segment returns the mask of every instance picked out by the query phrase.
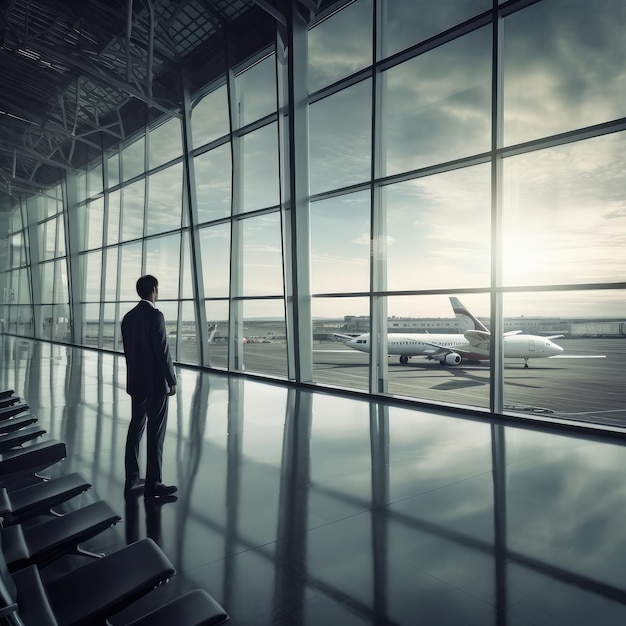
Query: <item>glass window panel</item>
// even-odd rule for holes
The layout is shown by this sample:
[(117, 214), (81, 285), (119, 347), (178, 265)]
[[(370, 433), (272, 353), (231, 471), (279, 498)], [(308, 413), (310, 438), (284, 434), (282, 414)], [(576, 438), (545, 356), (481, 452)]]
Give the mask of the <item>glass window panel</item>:
[(100, 301), (100, 288), (102, 268), (102, 252), (100, 250), (84, 254), (79, 257), (80, 261), (82, 283), (81, 298), (81, 302), (96, 302)]
[(308, 34), (308, 75), (309, 93), (314, 92), (372, 64), (372, 0), (360, 0), (349, 5), (310, 30)]
[(35, 306), (35, 310), (39, 312), (39, 331), (36, 337), (47, 340), (52, 340), (52, 335), (54, 322), (53, 313), (53, 308), (51, 304), (47, 304), (39, 306)]
[(371, 80), (366, 80), (311, 105), (309, 111), (310, 179), (310, 190), (312, 194), (334, 189), (369, 180), (371, 175)]
[[(623, 370), (615, 365), (626, 358), (626, 323), (624, 319), (624, 305), (626, 294), (625, 290), (595, 290), (587, 291), (506, 293), (503, 297), (503, 312), (505, 320), (505, 330), (522, 330), (520, 334), (506, 338), (504, 369), (504, 400), (506, 412), (527, 415), (541, 413), (558, 419), (581, 420), (623, 427), (626, 423)], [(524, 358), (528, 358), (528, 368), (524, 367)]]
[(382, 37), (383, 41), (383, 56), (390, 56), (413, 45), (436, 35), (482, 12), (490, 9), (492, 5), (491, 0), (446, 0), (446, 2), (432, 2), (432, 0), (385, 0), (382, 13), (383, 17)]
[[(313, 328), (313, 382), (334, 387), (368, 390), (369, 385), (369, 358), (368, 354), (357, 351), (344, 344), (344, 339), (337, 337), (335, 333), (344, 334), (369, 332), (369, 297), (350, 297), (346, 298), (312, 298), (311, 309)], [(354, 376), (352, 371), (358, 370)]]
[(332, 293), (369, 291), (370, 277), (370, 192), (359, 192), (312, 203), (310, 207), (311, 253), (311, 293)]
[(52, 307), (53, 318), (52, 337), (52, 341), (69, 342), (71, 339), (71, 327), (69, 315), (69, 308), (67, 304), (59, 305), (58, 304)]
[(86, 207), (87, 215), (86, 214), (87, 232), (87, 249), (94, 249), (102, 246), (103, 242), (103, 232), (104, 206), (103, 197), (89, 203)]
[(284, 315), (284, 301), (280, 300), (263, 300), (243, 301), (243, 333), (246, 341), (243, 347), (245, 368), (248, 371), (264, 373), (269, 375), (283, 378), (287, 376), (286, 329)]
[(280, 217), (278, 213), (243, 220), (241, 225), (243, 233), (243, 295), (250, 296), (283, 295), (282, 255)]
[(145, 180), (142, 179), (122, 189), (122, 241), (138, 238), (143, 235), (144, 219)]
[(182, 285), (182, 298), (193, 298), (194, 296), (193, 277), (191, 259), (191, 254), (192, 254), (190, 242), (190, 235), (189, 231), (184, 231), (182, 235), (183, 252), (182, 256), (183, 262), (183, 268), (181, 277)]
[(234, 77), (235, 83), (238, 127), (244, 126), (276, 111), (276, 87), (275, 58), (273, 54)]
[(99, 328), (100, 308), (100, 304), (83, 304), (83, 318), (82, 341), (84, 345), (98, 347)]
[(490, 283), (490, 236), (491, 230), (490, 165), (484, 164), (382, 187), (383, 203), (386, 212), (387, 244), (387, 289), (392, 290), (406, 290), (471, 287), (488, 287)]
[(40, 280), (41, 286), (41, 297), (40, 302), (43, 304), (50, 304), (54, 301), (53, 297), (54, 293), (54, 262), (39, 263)]
[(205, 309), (207, 324), (210, 330), (215, 326), (215, 333), (208, 349), (209, 353), (209, 366), (216, 367), (227, 369), (228, 365), (228, 345), (229, 329), (228, 325), (229, 315), (229, 305), (228, 301), (217, 301), (207, 300), (205, 303)]
[(107, 169), (108, 181), (108, 187), (114, 187), (120, 183), (119, 162), (119, 154), (117, 151), (108, 157)]
[(12, 287), (13, 291), (12, 296), (12, 301), (17, 304), (24, 305), (31, 305), (31, 296), (29, 274), (28, 270), (25, 269), (21, 269), (13, 273), (13, 275), (15, 282)]
[(230, 224), (222, 224), (213, 227), (203, 228), (199, 230), (204, 290), (205, 297), (228, 297), (229, 293), (230, 265)]
[(62, 212), (56, 220), (58, 234), (57, 237), (57, 256), (66, 256), (65, 233), (64, 225), (65, 223), (65, 216)]
[(17, 306), (11, 307), (10, 330), (21, 336), (28, 336), (32, 337), (34, 328), (33, 311), (32, 307), (30, 306)]
[(56, 197), (46, 195), (42, 196), (43, 207), (43, 218), (55, 216), (57, 212), (58, 203)]
[(194, 302), (184, 302), (181, 304), (182, 310), (181, 314), (180, 335), (178, 341), (178, 359), (184, 363), (199, 364), (199, 334), (195, 314)]
[(38, 237), (40, 245), (40, 260), (48, 260), (55, 257), (56, 239), (56, 220), (52, 219), (38, 225)]
[(71, 210), (71, 219), (75, 219), (76, 221), (78, 233), (78, 240), (77, 244), (80, 251), (83, 251), (87, 249), (88, 236), (89, 222), (89, 218), (87, 204), (77, 206)]
[(178, 299), (179, 291), (179, 280), (180, 252), (181, 238), (179, 233), (163, 237), (154, 238), (146, 240), (146, 274), (150, 274), (156, 277), (159, 282), (159, 299), (171, 300)]
[(486, 27), (425, 53), (383, 73), (383, 175), (390, 175), (484, 152), (490, 150), (491, 115), (491, 27)]
[[(116, 330), (121, 337), (121, 333), (116, 318), (116, 311), (117, 305), (114, 303), (109, 303), (103, 305), (103, 318), (102, 341), (102, 347), (106, 349), (118, 349), (115, 344), (115, 336)], [(120, 338), (120, 344), (119, 349), (123, 349)]]
[(146, 215), (148, 235), (161, 233), (170, 230), (181, 228), (182, 204), (182, 163), (179, 163), (148, 177), (148, 199)]
[(120, 191), (116, 190), (108, 195), (108, 213), (106, 235), (106, 244), (108, 245), (120, 242), (119, 241), (120, 207)]
[(191, 125), (194, 147), (199, 147), (228, 134), (230, 130), (228, 102), (227, 97), (227, 87), (225, 85), (206, 95), (193, 109), (191, 116)]
[(9, 224), (9, 230), (14, 233), (19, 231), (23, 229), (22, 214), (18, 204), (11, 214)]
[(194, 168), (198, 218), (198, 223), (230, 216), (231, 210), (232, 174), (232, 166), (230, 142), (194, 158), (193, 162)]
[(54, 297), (55, 304), (68, 304), (69, 300), (68, 294), (69, 292), (68, 285), (67, 268), (66, 259), (55, 261), (56, 273), (56, 283)]
[(144, 161), (145, 159), (145, 139), (142, 135), (140, 138), (129, 145), (123, 148), (121, 154), (123, 174), (123, 180), (126, 181), (144, 173), (145, 169)]
[(35, 323), (34, 316), (34, 310), (32, 306), (25, 307), (21, 306), (18, 309), (18, 321), (17, 326), (18, 334), (25, 336), (34, 336)]
[(91, 167), (88, 172), (88, 194), (90, 198), (102, 192), (103, 188), (103, 178), (102, 167), (101, 163), (93, 167)]
[(121, 301), (133, 301), (138, 299), (136, 288), (136, 282), (142, 274), (142, 242), (133, 243), (121, 246), (120, 251), (121, 256), (120, 267), (119, 297)]
[(76, 177), (76, 191), (77, 195), (76, 199), (78, 203), (87, 199), (87, 172), (79, 172)]
[[(178, 356), (177, 343), (176, 338), (178, 330), (178, 302), (174, 301), (166, 301), (158, 300), (155, 306), (163, 313), (165, 320), (166, 333), (171, 356), (173, 360), (177, 360)], [(157, 276), (159, 279), (159, 298), (161, 298), (161, 279)], [(162, 297), (166, 297), (164, 293)], [(177, 297), (175, 293), (173, 297)], [(169, 298), (169, 292), (167, 296)]]
[(241, 138), (243, 193), (242, 205), (243, 211), (247, 211), (279, 205), (278, 141), (277, 134), (277, 125), (273, 123), (253, 132), (247, 134)]
[(115, 247), (105, 250), (106, 260), (106, 269), (104, 291), (104, 300), (110, 302), (114, 302), (117, 298), (118, 266), (118, 252), (119, 248)]
[(555, 0), (535, 4), (504, 18), (504, 94), (503, 104), (505, 145), (513, 144), (623, 117), (626, 112), (626, 74), (623, 70), (626, 63), (626, 44), (623, 34), (626, 17), (626, 7), (621, 0)]
[(623, 173), (626, 169), (626, 133), (622, 132), (505, 159), (503, 165), (503, 281), (505, 285), (540, 285), (623, 281), (626, 274), (626, 255), (624, 251), (624, 237), (626, 182)]
[(151, 169), (170, 161), (182, 155), (182, 141), (180, 120), (176, 118), (172, 118), (149, 132), (149, 165)]
[(10, 266), (14, 268), (19, 267), (25, 264), (24, 232), (22, 231), (11, 236), (9, 246), (11, 258)]

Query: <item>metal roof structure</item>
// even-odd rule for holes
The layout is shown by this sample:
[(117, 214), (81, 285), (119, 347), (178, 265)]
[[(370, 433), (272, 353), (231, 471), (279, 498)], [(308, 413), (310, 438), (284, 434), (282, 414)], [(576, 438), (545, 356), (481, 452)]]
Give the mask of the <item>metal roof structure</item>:
[(180, 114), (183, 74), (188, 88), (192, 92), (209, 83), (231, 67), (274, 41), (276, 25), (285, 24), (286, 10), (292, 7), (311, 16), (323, 2), (316, 0), (0, 0), (0, 210), (10, 210), (14, 192), (34, 193), (57, 183), (65, 170), (77, 170), (103, 150), (123, 141), (148, 122), (166, 113)]

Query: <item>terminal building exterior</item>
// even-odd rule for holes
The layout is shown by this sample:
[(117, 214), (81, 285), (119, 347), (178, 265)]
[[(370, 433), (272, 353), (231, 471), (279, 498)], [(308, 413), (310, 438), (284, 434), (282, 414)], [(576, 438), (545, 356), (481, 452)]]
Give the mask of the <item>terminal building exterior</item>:
[[(51, 389), (80, 389), (73, 416), (91, 414), (103, 451), (118, 450), (125, 401), (120, 319), (137, 302), (136, 278), (151, 273), (156, 277), (174, 363), (193, 383), (193, 401), (181, 392), (170, 434), (176, 441), (176, 463), (201, 461), (191, 445), (187, 417), (202, 431), (205, 408), (222, 407), (226, 440), (211, 450), (230, 472), (226, 520), (209, 519), (200, 507), (192, 521), (224, 538), (224, 552), (260, 555), (260, 570), (274, 583), (254, 600), (260, 623), (408, 624), (420, 621), (392, 591), (405, 565), (418, 570), (420, 549), (450, 546), (453, 557), (491, 580), (488, 592), (478, 588), (483, 577), (426, 568), (429, 581), (445, 579), (447, 600), (429, 606), (446, 611), (459, 588), (474, 621), (438, 621), (428, 612), (424, 623), (571, 624), (578, 622), (550, 603), (577, 590), (593, 595), (607, 619), (596, 623), (624, 623), (623, 565), (609, 561), (624, 545), (603, 517), (596, 537), (611, 537), (611, 550), (582, 558), (588, 501), (576, 500), (570, 479), (580, 477), (585, 493), (625, 496), (611, 468), (623, 462), (622, 435), (626, 425), (622, 371), (626, 360), (626, 8), (622, 0), (12, 0), (0, 12), (0, 386), (29, 391), (28, 375), (44, 377), (30, 403), (48, 416), (57, 392)], [(479, 365), (434, 368), (429, 360), (400, 364), (390, 357), (387, 339), (392, 332), (458, 333), (449, 298), (455, 296), (489, 329), (487, 360)], [(369, 544), (368, 579), (361, 588), (352, 559), (345, 575), (308, 552), (312, 580), (287, 555), (307, 552), (304, 539), (315, 524), (340, 554), (353, 539), (356, 551)], [(560, 359), (535, 359), (527, 371), (505, 354), (505, 333), (559, 337)], [(251, 532), (264, 496), (257, 502), (252, 488), (268, 471), (278, 485), (269, 517), (284, 533), (271, 558), (261, 548), (264, 536)], [(468, 508), (440, 510), (434, 496), (413, 509), (396, 503), (435, 490), (449, 479)], [(509, 451), (513, 460), (537, 454), (543, 477), (557, 476), (562, 488), (507, 473)], [(228, 610), (241, 603), (235, 573), (204, 570)], [(572, 541), (542, 545), (530, 509), (553, 512), (549, 521)], [(492, 499), (488, 540), (461, 483)], [(326, 526), (325, 501), (334, 512), (371, 513), (361, 528)], [(98, 464), (90, 431), (73, 431), (78, 462)], [(553, 589), (517, 614), (515, 586)], [(371, 350), (366, 354), (348, 350), (335, 335), (371, 333)], [(318, 444), (328, 454), (320, 490), (313, 479)], [(280, 440), (264, 441), (278, 419), (288, 415)], [(575, 453), (564, 433), (591, 438)], [(239, 438), (249, 418), (258, 448)], [(271, 411), (268, 399), (284, 392), (286, 409)], [(118, 476), (99, 466), (110, 494)], [(297, 602), (286, 601), (295, 569)], [(594, 436), (613, 442), (597, 451)], [(415, 596), (427, 603), (428, 584)], [(336, 621), (320, 622), (325, 607)], [(93, 399), (84, 390), (100, 382)]]

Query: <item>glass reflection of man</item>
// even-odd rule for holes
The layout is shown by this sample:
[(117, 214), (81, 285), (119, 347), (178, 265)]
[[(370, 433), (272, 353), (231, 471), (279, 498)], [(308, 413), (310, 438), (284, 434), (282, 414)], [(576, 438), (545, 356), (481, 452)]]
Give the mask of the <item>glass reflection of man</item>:
[[(177, 382), (167, 341), (164, 316), (155, 306), (158, 296), (158, 281), (154, 276), (146, 275), (138, 278), (136, 289), (141, 301), (124, 316), (121, 325), (123, 343), (127, 369), (127, 393), (131, 396), (132, 404), (131, 419), (128, 430), (125, 452), (125, 493), (144, 488), (144, 495), (148, 498), (160, 498), (169, 496), (177, 491), (177, 487), (166, 485), (162, 482), (162, 453), (166, 427), (169, 396), (175, 395)], [(145, 481), (140, 478), (138, 459), (140, 442), (147, 423), (147, 457)]]

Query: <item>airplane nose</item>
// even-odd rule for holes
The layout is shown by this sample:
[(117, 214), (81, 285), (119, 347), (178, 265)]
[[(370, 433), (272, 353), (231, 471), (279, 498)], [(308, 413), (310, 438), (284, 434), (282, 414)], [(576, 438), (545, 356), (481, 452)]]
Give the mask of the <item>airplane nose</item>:
[(564, 350), (562, 347), (556, 344), (552, 343), (552, 348), (555, 350), (555, 354), (559, 354), (563, 352)]

